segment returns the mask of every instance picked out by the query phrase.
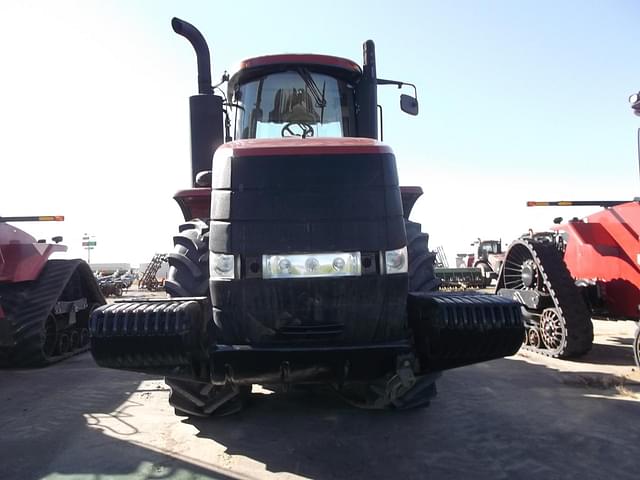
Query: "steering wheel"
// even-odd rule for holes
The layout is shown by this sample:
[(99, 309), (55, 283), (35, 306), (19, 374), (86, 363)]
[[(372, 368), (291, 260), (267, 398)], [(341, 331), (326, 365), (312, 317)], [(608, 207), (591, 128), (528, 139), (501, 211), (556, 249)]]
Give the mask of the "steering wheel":
[(305, 138), (314, 136), (314, 131), (313, 127), (309, 124), (302, 122), (289, 122), (282, 127), (281, 134), (282, 137), (298, 137)]

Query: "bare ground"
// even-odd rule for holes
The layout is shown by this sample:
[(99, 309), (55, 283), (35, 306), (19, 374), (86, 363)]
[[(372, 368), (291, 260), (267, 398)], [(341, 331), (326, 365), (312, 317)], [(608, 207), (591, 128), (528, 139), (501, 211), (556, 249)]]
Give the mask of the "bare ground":
[(592, 352), (579, 361), (567, 362), (521, 353), (513, 357), (446, 372), (438, 384), (439, 395), (428, 409), (402, 413), (353, 410), (331, 395), (256, 393), (250, 407), (236, 416), (194, 421), (175, 415), (167, 403), (168, 391), (161, 378), (97, 368), (88, 353), (47, 369), (0, 371), (0, 425), (1, 479), (142, 479), (317, 478), (321, 479), (398, 478), (443, 479), (637, 478), (640, 462), (640, 375), (633, 366), (631, 343), (635, 325), (629, 322), (596, 322), (596, 343)]

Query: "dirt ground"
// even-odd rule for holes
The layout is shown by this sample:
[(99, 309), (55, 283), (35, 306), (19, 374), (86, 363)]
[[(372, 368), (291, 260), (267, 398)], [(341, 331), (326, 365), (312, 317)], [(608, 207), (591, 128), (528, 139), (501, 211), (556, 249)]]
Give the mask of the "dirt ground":
[(4, 479), (177, 479), (294, 478), (340, 479), (380, 478), (453, 479), (556, 479), (637, 479), (640, 468), (640, 375), (634, 367), (631, 346), (635, 325), (630, 322), (596, 322), (596, 343), (591, 353), (578, 361), (559, 361), (521, 352), (513, 357), (446, 372), (438, 383), (439, 394), (428, 409), (408, 412), (377, 412), (352, 409), (331, 395), (255, 393), (251, 406), (238, 415), (218, 419), (192, 420), (176, 415), (167, 403), (169, 392), (161, 378), (98, 368), (88, 353), (46, 369), (0, 371), (0, 477)]

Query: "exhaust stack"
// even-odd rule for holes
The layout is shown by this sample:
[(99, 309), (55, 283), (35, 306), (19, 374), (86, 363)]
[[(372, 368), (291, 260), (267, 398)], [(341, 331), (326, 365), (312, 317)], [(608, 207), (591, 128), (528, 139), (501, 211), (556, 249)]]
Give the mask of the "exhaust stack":
[(206, 41), (198, 29), (189, 23), (174, 17), (171, 22), (174, 32), (186, 38), (191, 44), (196, 54), (198, 77), (198, 94), (190, 97), (191, 153), (192, 187), (203, 186), (197, 184), (196, 179), (199, 172), (211, 170), (213, 155), (218, 146), (224, 143), (224, 117), (223, 102), (221, 97), (213, 94), (211, 78), (211, 69), (210, 52)]

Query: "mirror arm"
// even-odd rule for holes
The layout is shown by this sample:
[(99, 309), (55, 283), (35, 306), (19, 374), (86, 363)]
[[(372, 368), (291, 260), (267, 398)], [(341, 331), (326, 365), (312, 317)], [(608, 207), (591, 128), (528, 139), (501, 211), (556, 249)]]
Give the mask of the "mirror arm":
[(399, 89), (403, 87), (404, 86), (409, 86), (413, 88), (414, 90), (414, 97), (417, 101), (417, 87), (413, 84), (408, 82), (404, 82), (392, 80), (390, 80), (378, 78), (377, 80), (377, 84), (380, 85), (396, 85)]

